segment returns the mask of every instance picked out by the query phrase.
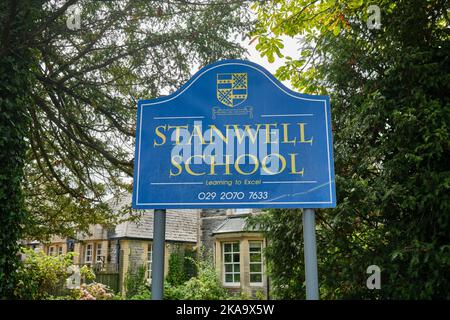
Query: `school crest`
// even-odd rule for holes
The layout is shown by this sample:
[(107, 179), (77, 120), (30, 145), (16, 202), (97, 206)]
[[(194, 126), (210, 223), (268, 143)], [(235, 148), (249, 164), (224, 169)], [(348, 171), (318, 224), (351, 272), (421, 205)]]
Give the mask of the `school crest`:
[(248, 77), (247, 73), (222, 73), (217, 75), (217, 97), (220, 102), (229, 107), (232, 108), (244, 102), (247, 98), (248, 81)]

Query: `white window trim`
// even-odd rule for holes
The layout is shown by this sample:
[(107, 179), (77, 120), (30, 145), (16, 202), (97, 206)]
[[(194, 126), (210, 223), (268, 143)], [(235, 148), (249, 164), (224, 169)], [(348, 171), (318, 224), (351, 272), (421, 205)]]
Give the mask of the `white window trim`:
[[(85, 263), (93, 263), (93, 244), (87, 244), (85, 250)], [(90, 246), (90, 255), (88, 255), (89, 248)], [(90, 260), (88, 260), (88, 257), (90, 257)]]
[[(250, 286), (259, 286), (257, 287), (263, 286), (264, 282), (264, 265), (263, 252), (262, 254), (263, 248), (263, 241), (259, 240), (250, 240), (249, 243), (248, 247), (249, 253), (248, 251), (249, 257), (249, 280)], [(256, 242), (260, 243), (260, 248), (261, 262), (251, 262), (250, 255), (251, 254), (250, 247), (250, 243), (253, 243), (251, 242)], [(260, 264), (261, 266), (261, 272), (251, 272), (251, 264)], [(252, 282), (251, 279), (251, 275), (253, 274), (261, 274), (261, 282)]]
[(147, 258), (146, 260), (147, 266), (146, 274), (147, 280), (150, 284), (151, 282), (152, 274), (152, 269), (153, 251), (153, 245), (151, 242), (148, 246), (147, 253)]
[(51, 256), (55, 255), (55, 253), (56, 251), (54, 246), (50, 246), (48, 252), (49, 255)]
[(237, 208), (236, 210), (235, 208), (233, 214), (236, 215), (246, 215), (251, 213), (252, 211), (252, 209), (250, 208)]
[[(103, 257), (102, 252), (103, 254), (103, 244), (101, 243), (97, 243), (96, 246), (95, 251), (96, 249), (96, 259), (95, 257), (96, 263), (101, 263), (105, 262), (101, 259)], [(100, 252), (99, 250), (100, 248)]]
[(63, 253), (63, 247), (62, 246), (58, 246), (58, 251), (57, 249), (58, 255), (62, 255)]
[[(241, 285), (241, 280), (242, 272), (240, 264), (241, 264), (241, 250), (240, 245), (241, 245), (240, 241), (230, 241), (226, 242), (222, 242), (222, 263), (223, 273), (222, 271), (223, 282), (224, 286), (231, 287), (240, 287)], [(237, 263), (233, 261), (233, 256), (235, 253), (239, 253), (239, 273), (235, 272), (234, 273), (234, 268), (233, 266), (233, 270), (231, 274), (233, 274), (233, 280), (234, 278), (234, 274), (239, 274), (239, 282), (227, 282), (226, 279), (226, 274), (230, 272), (226, 272), (225, 264), (229, 264), (233, 265), (237, 264)], [(225, 245), (227, 244), (231, 244), (232, 251), (230, 252), (232, 257), (232, 262), (230, 263), (226, 263), (225, 260)], [(236, 242), (239, 246), (239, 252), (234, 252), (233, 249), (233, 244), (236, 244)]]

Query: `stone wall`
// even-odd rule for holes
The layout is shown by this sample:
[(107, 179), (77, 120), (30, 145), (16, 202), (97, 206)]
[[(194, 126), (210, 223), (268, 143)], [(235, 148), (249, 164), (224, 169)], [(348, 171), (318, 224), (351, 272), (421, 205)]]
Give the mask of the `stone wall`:
[(199, 245), (203, 247), (210, 252), (214, 249), (214, 239), (211, 233), (217, 228), (224, 222), (227, 217), (227, 213), (225, 209), (202, 209), (200, 215), (200, 229), (199, 233), (200, 233)]
[(145, 251), (146, 246), (146, 242), (140, 241), (129, 241), (128, 247), (129, 249), (129, 266), (128, 270), (137, 271), (139, 267), (145, 266), (145, 260), (144, 260), (147, 254), (146, 249)]
[(111, 240), (109, 244), (107, 260), (108, 263), (113, 264), (118, 264), (119, 262), (119, 248), (120, 250), (118, 243), (120, 242), (117, 240)]

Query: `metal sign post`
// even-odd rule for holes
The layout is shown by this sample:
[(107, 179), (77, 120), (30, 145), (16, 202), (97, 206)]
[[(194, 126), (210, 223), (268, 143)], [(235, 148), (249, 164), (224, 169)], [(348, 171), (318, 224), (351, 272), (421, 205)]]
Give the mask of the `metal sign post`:
[(307, 300), (318, 300), (319, 298), (318, 282), (317, 259), (316, 245), (315, 224), (315, 214), (314, 209), (303, 209), (303, 222), (304, 244), (305, 269), (306, 287), (306, 296)]
[(166, 209), (155, 209), (154, 212), (153, 235), (152, 260), (152, 271), (151, 292), (152, 300), (163, 300), (164, 290), (164, 264), (165, 242), (165, 231), (166, 213)]

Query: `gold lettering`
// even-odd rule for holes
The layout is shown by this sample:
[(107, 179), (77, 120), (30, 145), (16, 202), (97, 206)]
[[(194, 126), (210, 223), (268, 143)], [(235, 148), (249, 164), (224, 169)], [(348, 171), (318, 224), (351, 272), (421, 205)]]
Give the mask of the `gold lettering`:
[(300, 143), (310, 143), (312, 146), (313, 141), (313, 137), (310, 138), (312, 139), (306, 140), (305, 139), (305, 123), (298, 123), (298, 124), (300, 127)]
[[(234, 165), (237, 172), (243, 175), (250, 175), (254, 173), (258, 170), (259, 166), (259, 162), (256, 156), (249, 154), (242, 154), (244, 155), (240, 155), (236, 160)], [(253, 159), (255, 163), (254, 165), (254, 169), (250, 172), (246, 172), (242, 171), (239, 165), (240, 159), (246, 157), (246, 156)]]
[(198, 176), (205, 175), (205, 172), (199, 173), (194, 172), (190, 167), (190, 163), (191, 159), (193, 159), (197, 157), (202, 159), (203, 161), (203, 156), (201, 155), (195, 155), (190, 157), (186, 160), (185, 165), (186, 172), (189, 172), (187, 173), (194, 176)]
[(238, 144), (242, 144), (243, 140), (245, 135), (243, 133), (241, 136), (240, 130), (238, 126), (239, 125), (233, 125), (234, 129), (234, 131), (238, 140)]
[(215, 168), (217, 166), (225, 166), (225, 171), (224, 175), (232, 175), (230, 172), (231, 155), (226, 155), (225, 158), (225, 163), (223, 164), (219, 164), (215, 163), (215, 156), (210, 156), (211, 161), (210, 162), (210, 171), (209, 175), (216, 175)]
[[(182, 157), (178, 155), (176, 156), (174, 156), (171, 158), (171, 162), (174, 167), (178, 169), (178, 171), (177, 173), (173, 173), (171, 169), (170, 171), (170, 177), (175, 176), (177, 176), (181, 174), (182, 172), (182, 168), (180, 164), (181, 163), (182, 159)], [(177, 162), (176, 159), (177, 158), (181, 161), (179, 162)]]
[(266, 144), (274, 143), (278, 143), (278, 141), (271, 141), (271, 131), (270, 127), (272, 126), (276, 128), (277, 127), (277, 123), (271, 124), (267, 123), (269, 124), (265, 124), (266, 136)]
[(180, 143), (180, 130), (181, 128), (188, 129), (188, 126), (186, 125), (184, 126), (168, 126), (168, 130), (173, 129), (175, 129), (176, 139), (175, 138), (176, 142), (176, 145), (179, 145)]
[(296, 158), (298, 154), (289, 154), (291, 159), (291, 172), (288, 174), (299, 174), (303, 176), (304, 174), (304, 168), (300, 171), (296, 171)]
[(201, 145), (206, 144), (201, 130), (201, 126), (199, 125), (195, 125), (193, 129), (192, 134), (189, 140), (188, 144), (191, 145), (192, 140), (195, 136), (199, 137)]
[[(271, 175), (279, 174), (280, 173), (284, 171), (286, 167), (286, 160), (281, 154), (273, 153), (272, 154), (265, 156), (261, 162), (262, 167), (265, 172)], [(270, 171), (267, 167), (267, 163), (266, 163), (270, 156), (271, 157), (274, 156), (275, 156), (279, 158), (281, 162), (281, 169), (280, 169), (276, 172), (274, 172)]]
[(154, 147), (156, 146), (160, 146), (165, 144), (166, 142), (166, 137), (164, 133), (159, 130), (159, 128), (164, 128), (162, 129), (166, 130), (166, 125), (162, 126), (157, 126), (155, 129), (155, 133), (159, 138), (160, 136), (162, 143), (157, 143), (155, 138), (154, 140)]
[(294, 140), (289, 140), (289, 137), (288, 128), (290, 124), (286, 123), (284, 123), (282, 124), (283, 128), (283, 143), (291, 143), (295, 145), (296, 141), (296, 138), (292, 139)]
[(222, 141), (226, 144), (228, 144), (228, 125), (226, 125), (226, 136), (224, 136), (222, 132), (214, 125), (209, 125), (211, 131), (210, 132), (210, 144), (213, 143), (213, 132), (217, 132), (216, 133)]

